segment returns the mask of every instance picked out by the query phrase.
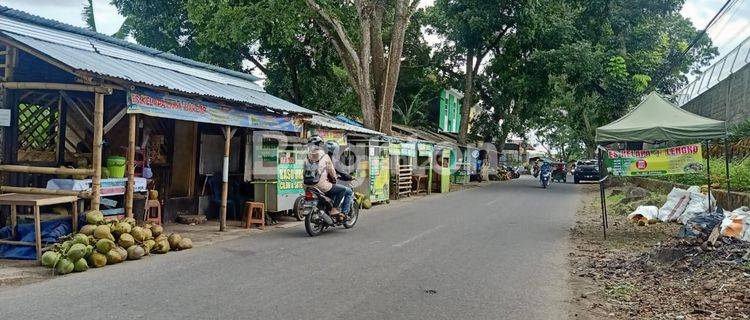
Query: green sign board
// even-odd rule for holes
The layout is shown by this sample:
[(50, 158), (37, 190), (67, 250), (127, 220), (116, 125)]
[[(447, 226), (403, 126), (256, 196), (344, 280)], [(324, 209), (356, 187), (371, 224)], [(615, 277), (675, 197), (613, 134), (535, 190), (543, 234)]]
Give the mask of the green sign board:
[(605, 153), (604, 163), (609, 172), (616, 176), (649, 176), (694, 173), (702, 173), (704, 170), (701, 144), (686, 145), (668, 148), (645, 150), (624, 150), (618, 151), (612, 150)]
[(293, 194), (298, 194), (304, 191), (303, 179), (304, 163), (305, 153), (293, 150), (279, 150), (277, 158), (278, 159), (277, 168), (277, 189), (278, 195)]

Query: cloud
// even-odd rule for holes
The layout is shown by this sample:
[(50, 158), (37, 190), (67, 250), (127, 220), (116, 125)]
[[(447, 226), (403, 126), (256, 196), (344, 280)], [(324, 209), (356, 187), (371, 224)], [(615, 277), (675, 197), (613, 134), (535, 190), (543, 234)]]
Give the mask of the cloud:
[[(0, 4), (15, 9), (50, 19), (80, 27), (85, 27), (85, 23), (81, 15), (85, 0), (2, 0)], [(94, 10), (98, 31), (105, 34), (112, 34), (117, 31), (124, 20), (124, 18), (117, 13), (116, 8), (109, 3), (109, 0), (94, 0)]]

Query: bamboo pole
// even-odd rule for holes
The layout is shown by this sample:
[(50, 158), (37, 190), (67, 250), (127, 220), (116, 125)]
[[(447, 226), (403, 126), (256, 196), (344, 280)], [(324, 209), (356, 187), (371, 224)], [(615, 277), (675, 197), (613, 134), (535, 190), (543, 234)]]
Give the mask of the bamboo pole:
[(94, 172), (92, 179), (92, 191), (91, 210), (99, 210), (101, 189), (101, 176), (102, 154), (103, 115), (104, 99), (104, 95), (101, 93), (95, 93), (94, 120), (94, 133), (92, 151), (92, 165)]
[(128, 142), (127, 165), (128, 178), (127, 182), (125, 200), (125, 209), (127, 217), (133, 217), (133, 200), (135, 169), (135, 154), (136, 132), (136, 126), (137, 118), (136, 114), (129, 114), (129, 129)]
[(79, 84), (56, 83), (34, 82), (6, 82), (0, 83), (0, 87), (16, 90), (20, 89), (23, 90), (63, 90), (72, 91), (93, 92), (99, 94), (111, 94), (113, 90), (111, 87), (96, 86)]
[(87, 176), (95, 174), (93, 169), (84, 169), (64, 168), (46, 167), (42, 167), (19, 165), (0, 165), (0, 172), (13, 172), (17, 173), (38, 174), (61, 175), (85, 175)]
[(61, 190), (27, 187), (0, 186), (0, 192), (5, 193), (37, 194), (48, 195), (75, 196), (85, 199), (91, 198), (91, 193), (87, 191)]
[(225, 231), (226, 227), (226, 220), (228, 192), (228, 182), (229, 160), (230, 148), (231, 144), (232, 130), (230, 126), (225, 126), (223, 129), (225, 137), (224, 154), (223, 160), (222, 183), (221, 203), (220, 212), (220, 231)]

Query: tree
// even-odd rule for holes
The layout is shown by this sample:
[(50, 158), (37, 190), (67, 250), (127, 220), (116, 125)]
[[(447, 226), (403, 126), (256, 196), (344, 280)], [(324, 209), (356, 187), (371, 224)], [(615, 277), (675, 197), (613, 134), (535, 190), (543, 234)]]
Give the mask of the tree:
[(434, 6), (428, 9), (429, 23), (433, 32), (442, 36), (447, 40), (439, 50), (452, 64), (449, 68), (455, 69), (463, 64), (464, 72), (463, 99), (461, 113), (461, 120), (458, 139), (461, 144), (465, 143), (468, 130), (470, 108), (475, 104), (475, 82), (483, 62), (486, 57), (502, 46), (504, 37), (515, 32), (516, 16), (519, 9), (528, 2), (522, 0), (500, 1), (468, 0), (436, 0)]
[[(357, 94), (362, 111), (364, 126), (389, 134), (391, 129), (394, 96), (400, 70), (405, 33), (419, 0), (355, 0), (351, 3), (343, 3), (328, 1), (305, 0), (308, 6), (316, 15), (316, 21), (337, 52), (347, 72), (348, 79)], [(389, 46), (385, 45), (385, 31), (389, 31), (390, 41)], [(347, 25), (356, 27), (348, 29)]]
[[(88, 0), (84, 5), (82, 12), (82, 17), (88, 29), (95, 32), (98, 32), (96, 25), (96, 23), (93, 5), (93, 0)], [(130, 31), (130, 22), (126, 19), (122, 24), (116, 33), (111, 36), (121, 39), (125, 39)]]

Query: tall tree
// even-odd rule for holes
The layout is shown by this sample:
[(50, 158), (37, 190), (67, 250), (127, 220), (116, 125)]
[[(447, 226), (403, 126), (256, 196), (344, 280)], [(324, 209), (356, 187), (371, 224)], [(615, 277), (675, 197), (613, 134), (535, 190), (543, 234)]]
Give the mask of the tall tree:
[(451, 68), (455, 68), (463, 64), (464, 70), (463, 98), (461, 113), (461, 120), (458, 139), (460, 143), (465, 143), (469, 125), (469, 109), (475, 105), (475, 82), (485, 58), (502, 45), (504, 37), (515, 32), (515, 19), (520, 7), (526, 4), (526, 0), (495, 1), (475, 0), (436, 0), (434, 6), (428, 9), (429, 23), (433, 32), (447, 39), (438, 50), (447, 58)]
[[(419, 2), (418, 0), (356, 0), (348, 2), (305, 0), (306, 4), (316, 15), (316, 21), (336, 50), (346, 70), (349, 81), (357, 94), (361, 109), (365, 126), (389, 134), (391, 129), (394, 96), (400, 70), (405, 34), (411, 18)], [(389, 30), (390, 43), (386, 46), (385, 34)], [(354, 26), (352, 31), (345, 26)]]

